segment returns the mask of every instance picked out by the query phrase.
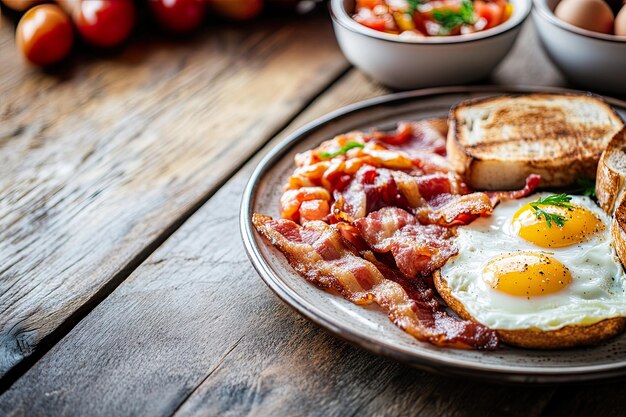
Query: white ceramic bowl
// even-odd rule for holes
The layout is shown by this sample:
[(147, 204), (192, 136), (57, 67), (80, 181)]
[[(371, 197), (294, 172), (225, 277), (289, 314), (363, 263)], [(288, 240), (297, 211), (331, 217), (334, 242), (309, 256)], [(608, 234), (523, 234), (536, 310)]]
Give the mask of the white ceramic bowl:
[(583, 87), (611, 94), (626, 94), (626, 37), (602, 34), (576, 27), (557, 18), (553, 12), (560, 0), (534, 0), (533, 20), (543, 47), (550, 58), (568, 80)]
[(509, 0), (513, 5), (513, 14), (506, 22), (491, 29), (466, 35), (441, 37), (429, 37), (421, 39), (405, 39), (395, 35), (377, 31), (361, 25), (351, 18), (354, 8), (355, 0), (331, 0), (330, 6), (334, 29), (340, 47), (346, 57), (352, 64), (383, 84), (396, 89), (409, 89), (468, 83), (485, 77), (496, 67), (512, 48), (522, 24), (530, 13), (532, 0)]

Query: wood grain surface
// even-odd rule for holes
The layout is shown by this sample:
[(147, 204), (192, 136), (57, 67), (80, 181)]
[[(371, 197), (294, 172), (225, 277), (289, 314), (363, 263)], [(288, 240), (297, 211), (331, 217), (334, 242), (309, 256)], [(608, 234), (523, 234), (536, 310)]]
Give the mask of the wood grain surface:
[[(300, 27), (262, 28), (252, 34), (224, 31), (225, 44), (200, 37), (197, 43), (149, 51), (131, 49), (110, 63), (93, 62), (67, 80), (49, 81), (49, 74), (34, 82), (0, 66), (0, 79), (15, 83), (10, 89), (0, 82), (0, 92), (12, 99), (0, 102), (0, 267), (0, 329), (5, 329), (5, 355), (18, 352), (5, 368), (29, 353), (45, 335), (82, 308), (90, 311), (0, 397), (0, 415), (15, 416), (359, 416), (525, 416), (606, 415), (621, 415), (621, 402), (626, 390), (615, 384), (565, 388), (502, 386), (427, 374), (364, 351), (338, 339), (297, 315), (273, 295), (253, 270), (245, 255), (238, 229), (238, 212), (243, 187), (259, 158), (290, 131), (334, 108), (386, 92), (354, 69), (337, 79), (345, 67), (324, 24), (314, 20)], [(542, 85), (565, 85), (540, 51), (533, 30), (527, 26), (513, 52), (492, 76), (491, 82)], [(315, 100), (213, 196), (214, 188), (315, 96)], [(80, 101), (62, 110), (45, 108), (54, 95), (41, 85), (46, 85)], [(140, 76), (122, 68), (135, 53), (139, 55)], [(35, 102), (42, 112), (32, 128), (25, 113)], [(152, 254), (148, 255), (202, 201), (210, 198)], [(100, 88), (73, 88), (74, 78), (99, 84)], [(199, 71), (214, 54), (221, 67)], [(209, 80), (206, 71), (227, 86), (219, 87)], [(111, 112), (109, 117), (91, 116), (94, 110)], [(314, 53), (316, 66), (302, 69)], [(0, 55), (8, 48), (0, 36)], [(215, 109), (231, 109), (224, 118)], [(285, 61), (299, 60), (297, 70)], [(68, 126), (74, 124), (78, 130), (68, 135)], [(134, 271), (133, 258), (143, 261)], [(93, 308), (99, 290), (103, 299)], [(130, 119), (119, 126), (118, 117)], [(150, 105), (143, 100), (161, 100)]]
[(338, 50), (325, 17), (286, 22), (265, 21), (244, 29), (217, 28), (183, 44), (143, 40), (110, 59), (82, 62), (53, 74), (25, 70), (16, 55), (13, 43), (7, 41), (7, 24), (2, 29), (0, 87), (0, 320), (0, 377), (36, 349), (43, 339), (117, 285), (175, 227), (259, 147), (294, 117), (299, 110), (348, 67)]

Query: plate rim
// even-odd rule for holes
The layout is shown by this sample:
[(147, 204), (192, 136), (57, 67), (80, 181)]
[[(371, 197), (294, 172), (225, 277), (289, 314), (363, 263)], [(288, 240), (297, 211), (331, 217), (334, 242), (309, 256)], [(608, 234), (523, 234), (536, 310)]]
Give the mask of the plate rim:
[(239, 219), (239, 227), (245, 250), (254, 268), (268, 287), (284, 302), (308, 320), (329, 331), (334, 335), (373, 353), (391, 358), (428, 371), (455, 376), (467, 376), (494, 381), (548, 383), (574, 383), (613, 378), (626, 375), (626, 359), (620, 364), (587, 365), (567, 367), (529, 367), (479, 364), (458, 359), (442, 357), (436, 352), (413, 352), (384, 341), (360, 334), (306, 301), (279, 278), (266, 261), (256, 243), (252, 221), (252, 207), (254, 200), (254, 191), (266, 172), (272, 168), (294, 146), (310, 134), (335, 120), (365, 109), (382, 105), (400, 104), (407, 101), (451, 94), (488, 93), (514, 94), (547, 93), (583, 94), (597, 96), (613, 106), (620, 107), (626, 112), (626, 101), (585, 91), (556, 87), (515, 85), (456, 86), (421, 89), (384, 95), (361, 101), (342, 107), (312, 121), (299, 128), (275, 145), (259, 162), (247, 182), (242, 197)]

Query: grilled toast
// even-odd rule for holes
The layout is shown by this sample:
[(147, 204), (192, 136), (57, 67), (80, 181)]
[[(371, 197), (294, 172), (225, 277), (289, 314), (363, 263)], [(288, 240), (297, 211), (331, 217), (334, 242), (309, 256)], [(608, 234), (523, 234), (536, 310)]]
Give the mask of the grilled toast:
[(611, 228), (614, 247), (623, 265), (626, 265), (626, 128), (624, 128), (614, 136), (603, 153), (599, 162), (597, 171), (596, 190), (598, 202), (604, 211), (613, 217)]
[(598, 165), (597, 173), (596, 188), (597, 198), (600, 205), (607, 214), (613, 215), (621, 197), (626, 188), (626, 127), (619, 131), (609, 143), (602, 155)]
[(517, 96), (507, 96), (465, 101), (452, 108), (449, 115), (449, 129), (447, 139), (447, 152), (453, 168), (461, 174), (468, 185), (477, 190), (516, 189), (523, 186), (528, 175), (534, 173), (542, 176), (542, 187), (569, 186), (580, 177), (594, 178), (600, 156), (613, 136), (624, 126), (622, 120), (609, 105), (602, 100), (591, 95), (543, 94)]

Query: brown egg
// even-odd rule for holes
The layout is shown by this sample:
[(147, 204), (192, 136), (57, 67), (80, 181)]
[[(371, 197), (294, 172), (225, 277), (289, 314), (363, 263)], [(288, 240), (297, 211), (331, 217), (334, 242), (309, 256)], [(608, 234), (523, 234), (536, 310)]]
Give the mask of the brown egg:
[(555, 10), (555, 15), (559, 18), (575, 26), (592, 31), (609, 34), (613, 32), (614, 19), (614, 15), (607, 3), (602, 0), (563, 0), (557, 6)]
[(626, 36), (626, 5), (624, 5), (616, 16), (614, 30), (615, 35), (624, 36)]

